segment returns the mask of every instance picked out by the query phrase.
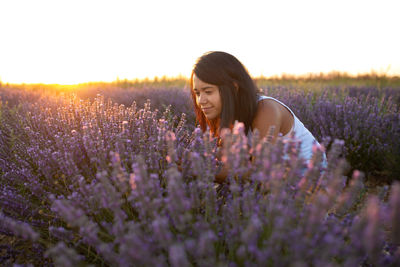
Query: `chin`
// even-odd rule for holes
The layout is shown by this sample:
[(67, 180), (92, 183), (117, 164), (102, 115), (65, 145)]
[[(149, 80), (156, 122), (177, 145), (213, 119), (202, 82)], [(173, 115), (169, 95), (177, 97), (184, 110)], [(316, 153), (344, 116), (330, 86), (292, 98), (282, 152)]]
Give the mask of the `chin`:
[(217, 118), (217, 116), (207, 115), (204, 116), (209, 120), (213, 120)]

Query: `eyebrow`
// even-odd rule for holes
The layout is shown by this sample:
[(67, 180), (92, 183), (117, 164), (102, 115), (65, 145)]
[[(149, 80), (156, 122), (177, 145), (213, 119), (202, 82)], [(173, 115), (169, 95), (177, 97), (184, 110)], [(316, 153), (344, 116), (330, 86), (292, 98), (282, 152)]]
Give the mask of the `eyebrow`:
[[(211, 86), (206, 86), (200, 89), (203, 90), (211, 88), (214, 88)], [(198, 91), (198, 89), (196, 88), (192, 89), (195, 91)]]

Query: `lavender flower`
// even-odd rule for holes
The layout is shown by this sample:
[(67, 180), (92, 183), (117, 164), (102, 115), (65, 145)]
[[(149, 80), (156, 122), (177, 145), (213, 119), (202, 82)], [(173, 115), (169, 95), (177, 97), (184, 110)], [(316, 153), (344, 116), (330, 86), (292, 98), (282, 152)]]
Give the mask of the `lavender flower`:
[(12, 233), (25, 239), (33, 241), (37, 241), (40, 236), (36, 231), (34, 231), (30, 225), (26, 223), (17, 221), (4, 215), (3, 212), (0, 212), (0, 225), (1, 229), (2, 229), (12, 232)]
[[(128, 266), (143, 266), (191, 265), (208, 266), (313, 265), (317, 266), (358, 265), (394, 265), (399, 262), (398, 206), (399, 186), (394, 183), (391, 189), (389, 203), (381, 203), (386, 193), (362, 203), (363, 180), (381, 172), (383, 178), (394, 177), (399, 160), (398, 130), (399, 126), (398, 106), (383, 98), (357, 97), (337, 91), (307, 93), (279, 87), (268, 89), (272, 95), (288, 104), (325, 146), (315, 149), (314, 157), (304, 172), (304, 162), (298, 154), (300, 144), (294, 138), (272, 144), (268, 140), (260, 140), (255, 130), (252, 137), (245, 136), (242, 123), (235, 123), (233, 131), (222, 132), (224, 143), (221, 151), (208, 131), (204, 133), (194, 125), (194, 116), (188, 92), (178, 89), (170, 91), (119, 91), (116, 102), (99, 94), (92, 100), (83, 100), (76, 96), (47, 96), (31, 101), (21, 93), (20, 107), (13, 110), (6, 105), (0, 105), (0, 201), (4, 213), (1, 217), (3, 232), (18, 234), (48, 247), (48, 254), (55, 264), (86, 264)], [(221, 162), (231, 168), (226, 181), (219, 186), (213, 182)], [(329, 165), (323, 166), (322, 151), (326, 148)], [(358, 169), (351, 178), (347, 177), (354, 169)], [(0, 92), (11, 100), (14, 96)], [(167, 99), (175, 102), (169, 107)], [(361, 214), (355, 208), (363, 207)], [(216, 156), (222, 154), (221, 161)]]

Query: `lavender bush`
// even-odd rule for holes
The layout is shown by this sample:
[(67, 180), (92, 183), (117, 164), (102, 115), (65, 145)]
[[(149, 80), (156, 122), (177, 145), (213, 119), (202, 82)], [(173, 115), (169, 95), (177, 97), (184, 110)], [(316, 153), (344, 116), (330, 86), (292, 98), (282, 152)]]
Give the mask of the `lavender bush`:
[[(176, 118), (171, 110), (153, 110), (148, 102), (141, 109), (134, 103), (128, 106), (119, 105), (99, 95), (93, 101), (70, 97), (46, 97), (33, 103), (25, 102), (12, 109), (4, 104), (1, 109), (0, 138), (0, 174), (1, 184), (0, 201), (2, 210), (0, 221), (2, 232), (20, 236), (41, 245), (43, 257), (51, 258), (54, 265), (63, 266), (88, 263), (107, 266), (286, 266), (328, 265), (332, 266), (379, 265), (397, 266), (400, 262), (400, 183), (394, 183), (390, 190), (383, 186), (377, 196), (370, 197), (366, 203), (361, 201), (364, 190), (362, 172), (354, 172), (350, 185), (346, 187), (345, 160), (341, 158), (344, 143), (337, 140), (332, 142), (328, 156), (328, 167), (324, 170), (321, 163), (323, 148), (314, 147), (315, 152), (302, 177), (305, 164), (297, 154), (298, 143), (294, 139), (274, 145), (259, 139), (256, 131), (250, 141), (243, 133), (243, 125), (236, 124), (233, 132), (224, 132), (224, 148), (216, 147), (216, 140), (187, 124), (185, 113)], [(230, 172), (225, 183), (219, 185), (214, 183), (214, 177), (221, 162), (230, 166)], [(216, 158), (221, 149), (221, 161)], [(389, 194), (389, 202), (382, 201)], [(247, 160), (250, 153), (253, 157), (252, 161)]]
[[(365, 172), (367, 180), (380, 183), (389, 183), (394, 180), (398, 180), (400, 175), (400, 122), (398, 101), (400, 94), (399, 88), (347, 87), (324, 87), (320, 85), (318, 88), (300, 90), (297, 84), (282, 86), (269, 86), (261, 90), (262, 93), (275, 97), (289, 105), (296, 114), (319, 140), (330, 137), (332, 142), (337, 138), (345, 141), (343, 154), (352, 167), (348, 174), (357, 169)], [(78, 96), (85, 101), (88, 100), (93, 101), (97, 93), (101, 93), (106, 99), (112, 99), (113, 102), (130, 106), (134, 100), (139, 108), (143, 108), (148, 98), (154, 106), (161, 110), (169, 106), (172, 118), (185, 112), (188, 127), (194, 130), (195, 118), (188, 90), (175, 87), (171, 87), (167, 89), (148, 87), (138, 88), (109, 86), (103, 85), (101, 86), (89, 86), (87, 90), (77, 91)], [(35, 102), (43, 95), (60, 95), (59, 90), (54, 92), (49, 89), (29, 88), (0, 88), (0, 96), (10, 107), (31, 102)], [(331, 144), (327, 144), (328, 149)]]

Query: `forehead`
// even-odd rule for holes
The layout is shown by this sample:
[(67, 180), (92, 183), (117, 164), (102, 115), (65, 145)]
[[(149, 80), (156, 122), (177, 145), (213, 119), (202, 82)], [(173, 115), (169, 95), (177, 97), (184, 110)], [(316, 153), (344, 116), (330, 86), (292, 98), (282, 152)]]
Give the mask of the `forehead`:
[(206, 86), (209, 87), (218, 87), (215, 85), (204, 82), (201, 80), (194, 74), (193, 77), (193, 81), (194, 89), (201, 89)]

